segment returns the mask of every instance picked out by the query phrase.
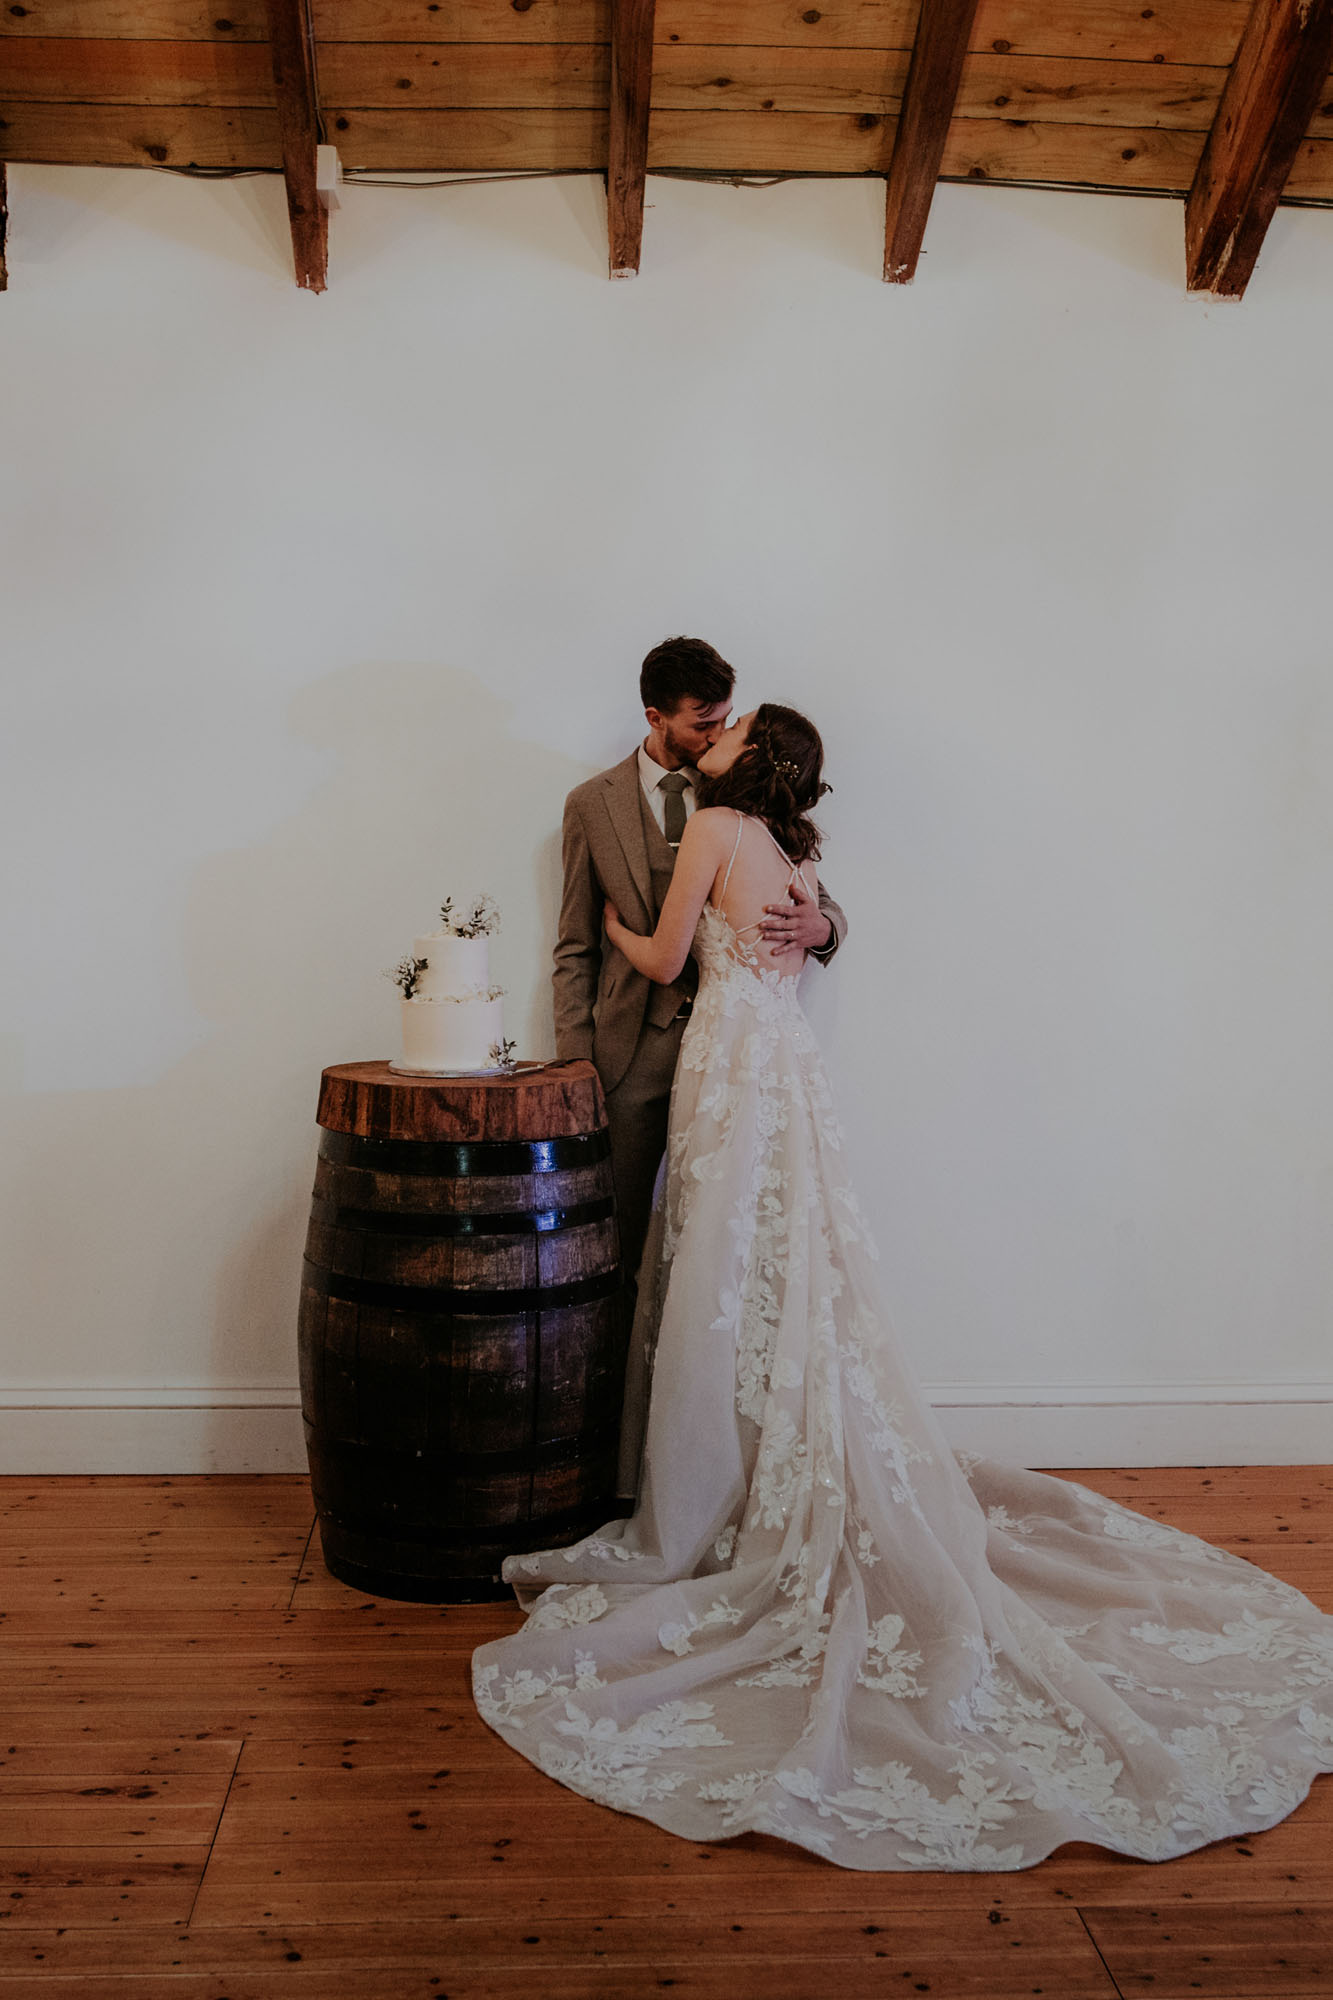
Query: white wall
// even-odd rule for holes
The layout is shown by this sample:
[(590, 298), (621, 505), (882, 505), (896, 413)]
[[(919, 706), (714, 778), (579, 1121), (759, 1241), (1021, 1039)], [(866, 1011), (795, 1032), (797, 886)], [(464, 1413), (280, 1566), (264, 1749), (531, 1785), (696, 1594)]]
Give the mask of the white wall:
[(588, 180), (349, 194), (332, 227), (331, 290), (319, 300), (294, 289), (278, 182), (197, 184), (148, 173), (13, 169), (11, 291), (0, 301), (8, 734), (7, 1259), (1, 1465), (12, 1470), (299, 1467), (293, 1322), (321, 1066), (392, 1051), (397, 996), (381, 977), (447, 891), (493, 890), (507, 918), (495, 957), (523, 1054), (550, 1052), (546, 990), (562, 794), (635, 740), (637, 660), (668, 631), (703, 633), (739, 666), (744, 706), (768, 695), (807, 704), (825, 731), (833, 781), (825, 875), (851, 915), (852, 939), (833, 972), (807, 975), (903, 1340), (959, 1442), (1041, 1464), (1330, 1457), (1333, 1140), (1333, 797), (1327, 577), (1333, 214), (1281, 211), (1244, 304), (1218, 307), (1183, 296), (1179, 204), (944, 186), (914, 288), (879, 283), (882, 196), (872, 183), (794, 183), (763, 192), (652, 181), (641, 278), (608, 284), (599, 183)]

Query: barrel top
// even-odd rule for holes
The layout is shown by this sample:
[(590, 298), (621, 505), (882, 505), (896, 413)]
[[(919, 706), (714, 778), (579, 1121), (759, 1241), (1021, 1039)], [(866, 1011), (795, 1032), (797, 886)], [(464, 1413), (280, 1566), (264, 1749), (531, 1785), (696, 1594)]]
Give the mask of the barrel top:
[(530, 1140), (579, 1135), (600, 1129), (606, 1122), (604, 1102), (596, 1071), (590, 1060), (580, 1059), (519, 1067), (514, 1073), (457, 1077), (424, 1077), (395, 1073), (386, 1060), (338, 1064), (323, 1070), (316, 1123), (324, 1129), (368, 1138), (477, 1141), (488, 1140)]

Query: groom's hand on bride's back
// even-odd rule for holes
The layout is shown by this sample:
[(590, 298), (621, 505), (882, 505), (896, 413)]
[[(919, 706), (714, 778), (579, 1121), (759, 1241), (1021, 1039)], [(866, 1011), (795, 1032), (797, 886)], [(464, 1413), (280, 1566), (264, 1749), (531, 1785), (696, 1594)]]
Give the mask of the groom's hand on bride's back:
[(833, 925), (820, 909), (817, 900), (809, 895), (798, 880), (793, 880), (788, 896), (781, 902), (765, 906), (760, 933), (775, 957), (797, 952), (803, 953), (824, 950), (833, 936)]

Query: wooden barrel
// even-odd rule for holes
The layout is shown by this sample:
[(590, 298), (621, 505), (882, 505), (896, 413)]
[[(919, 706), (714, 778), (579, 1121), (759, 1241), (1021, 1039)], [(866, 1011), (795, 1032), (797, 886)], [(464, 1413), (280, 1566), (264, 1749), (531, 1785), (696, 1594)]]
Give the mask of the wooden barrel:
[(299, 1333), (302, 1400), (311, 1475), (326, 1565), (335, 1576), (373, 1594), (435, 1603), (508, 1595), (497, 1574), (504, 1555), (571, 1542), (620, 1511), (614, 1498), (623, 1370), (617, 1235), (604, 1102), (591, 1062), (535, 1066), (495, 1078), (409, 1078), (378, 1061), (325, 1070), (317, 1119), (322, 1130), (305, 1259)]

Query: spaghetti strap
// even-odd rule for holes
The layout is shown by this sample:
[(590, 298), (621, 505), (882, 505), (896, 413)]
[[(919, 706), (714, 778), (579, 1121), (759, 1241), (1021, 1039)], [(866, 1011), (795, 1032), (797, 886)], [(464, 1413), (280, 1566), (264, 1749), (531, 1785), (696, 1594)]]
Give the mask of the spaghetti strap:
[[(771, 829), (763, 819), (756, 816), (756, 823), (759, 824), (783, 859), (790, 862), (790, 858), (777, 840)], [(792, 863), (793, 870), (797, 864)]]
[[(746, 821), (752, 819), (763, 829), (778, 852), (788, 864), (788, 875), (783, 894), (789, 891), (794, 880), (799, 876), (807, 894), (814, 894), (808, 888), (802, 870), (802, 865), (789, 857), (765, 822), (756, 815), (745, 815), (736, 808), (738, 821), (737, 836), (716, 899), (716, 907), (720, 908), (725, 896)], [(760, 930), (764, 920), (760, 919), (733, 931), (738, 942), (750, 932)]]
[(817, 894), (817, 888), (812, 888), (805, 878), (805, 869), (800, 862), (795, 862), (767, 820), (761, 820), (761, 825), (787, 864), (787, 888), (791, 888), (797, 877), (801, 875), (801, 887), (810, 896)]
[(736, 838), (717, 898), (719, 905), (725, 896), (727, 887), (739, 847), (744, 828), (746, 816), (737, 811), (738, 822)]
[(778, 841), (765, 821), (759, 818), (758, 823), (768, 835), (777, 851), (789, 865), (788, 881), (786, 887), (789, 889), (793, 880), (800, 876), (803, 888), (807, 894), (811, 894), (802, 871), (802, 864), (791, 859)]

